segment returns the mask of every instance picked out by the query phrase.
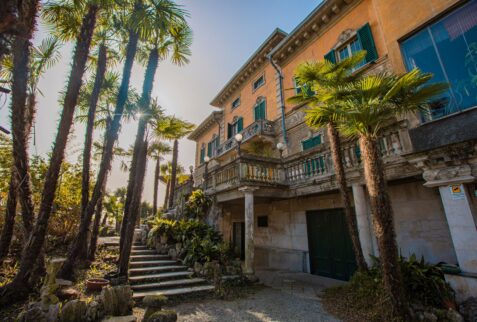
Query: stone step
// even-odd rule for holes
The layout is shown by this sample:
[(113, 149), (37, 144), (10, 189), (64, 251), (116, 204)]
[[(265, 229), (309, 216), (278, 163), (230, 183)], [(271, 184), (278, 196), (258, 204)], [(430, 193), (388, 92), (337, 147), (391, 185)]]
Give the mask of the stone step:
[(166, 260), (171, 258), (167, 255), (164, 255), (154, 254), (152, 255), (132, 255), (130, 258), (130, 262), (147, 261), (158, 260), (162, 260), (162, 259)]
[(132, 250), (146, 250), (148, 249), (147, 246), (143, 245), (138, 245), (140, 246), (132, 246)]
[(170, 280), (161, 282), (144, 284), (139, 284), (131, 285), (131, 287), (134, 291), (157, 290), (171, 288), (179, 288), (184, 287), (189, 285), (200, 284), (206, 282), (206, 280), (201, 278), (189, 278), (185, 279)]
[(210, 291), (214, 290), (214, 286), (210, 285), (203, 285), (201, 286), (197, 286), (182, 288), (176, 288), (164, 290), (155, 291), (135, 292), (133, 294), (133, 298), (136, 299), (140, 299), (148, 295), (163, 295), (169, 297), (187, 294), (198, 292), (203, 292)]
[(172, 265), (168, 266), (154, 266), (150, 267), (134, 268), (129, 269), (129, 274), (132, 275), (145, 275), (149, 273), (159, 272), (176, 271), (187, 270), (187, 267), (182, 265)]
[(173, 265), (179, 263), (175, 260), (152, 260), (150, 261), (140, 261), (130, 262), (130, 268), (134, 268), (152, 266), (159, 266), (163, 265), (164, 266), (169, 265)]
[(150, 250), (146, 249), (142, 250), (143, 249), (139, 250), (133, 249), (131, 251), (131, 255), (153, 255), (158, 253), (154, 250)]
[(142, 282), (147, 283), (147, 281), (158, 280), (160, 281), (165, 280), (177, 279), (180, 278), (189, 277), (193, 275), (193, 273), (188, 271), (177, 271), (175, 272), (169, 272), (153, 274), (130, 276), (129, 279), (130, 283), (140, 283)]

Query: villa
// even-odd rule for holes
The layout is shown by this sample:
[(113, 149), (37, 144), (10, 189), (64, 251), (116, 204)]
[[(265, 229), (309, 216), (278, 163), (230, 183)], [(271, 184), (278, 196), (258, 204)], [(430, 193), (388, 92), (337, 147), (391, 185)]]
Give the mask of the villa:
[[(416, 68), (435, 74), (432, 81), (450, 83), (450, 89), (434, 101), (428, 116), (412, 115), (389, 124), (381, 135), (380, 143), (393, 209), (399, 249), (403, 256), (414, 254), (433, 264), (442, 262), (459, 266), (461, 273), (445, 275), (460, 296), (469, 296), (477, 287), (477, 1), (439, 0), (325, 0), (290, 33), (276, 29), (251, 56), (212, 100), (211, 105), (217, 108), (188, 137), (196, 143), (194, 185), (203, 187), (214, 202), (208, 221), (220, 230), (244, 262), (245, 272), (251, 274), (257, 269), (273, 269), (305, 272), (346, 281), (357, 270), (332, 163), (325, 129), (310, 129), (304, 122), (306, 106), (289, 104), (286, 99), (305, 89), (297, 87), (294, 78), (294, 69), (305, 60), (326, 60), (337, 62), (362, 49), (367, 51), (366, 58), (359, 67), (366, 73), (389, 71), (400, 73)], [(346, 175), (352, 194), (361, 244), (368, 263), (378, 255), (357, 141), (343, 138)]]

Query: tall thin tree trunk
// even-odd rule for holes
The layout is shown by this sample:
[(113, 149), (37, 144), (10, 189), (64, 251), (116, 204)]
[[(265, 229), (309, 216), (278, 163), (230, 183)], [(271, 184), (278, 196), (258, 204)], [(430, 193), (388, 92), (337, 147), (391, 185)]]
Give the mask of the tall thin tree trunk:
[(178, 156), (178, 141), (179, 140), (175, 139), (173, 145), (172, 167), (171, 174), (170, 186), (169, 197), (169, 205), (168, 203), (169, 209), (173, 207), (175, 191), (175, 187), (177, 178), (177, 174)]
[(99, 170), (92, 194), (84, 213), (80, 225), (77, 237), (73, 244), (70, 252), (63, 266), (57, 276), (67, 279), (71, 279), (73, 274), (73, 269), (76, 259), (87, 236), (88, 229), (98, 201), (106, 184), (107, 177), (110, 170), (113, 157), (113, 151), (114, 145), (118, 137), (123, 113), (128, 94), (131, 73), (137, 48), (139, 36), (136, 32), (130, 30), (128, 44), (126, 50), (126, 58), (123, 70), (122, 79), (118, 94), (113, 120), (108, 127), (105, 134), (106, 138)]
[(13, 281), (1, 289), (0, 294), (0, 305), (25, 298), (30, 290), (28, 281), (42, 248), (44, 242), (56, 189), (61, 165), (64, 159), (64, 154), (73, 119), (75, 108), (81, 85), (91, 41), (95, 25), (98, 8), (96, 5), (90, 5), (87, 13), (83, 19), (81, 29), (77, 39), (76, 47), (73, 58), (73, 63), (64, 100), (63, 110), (48, 169), (46, 175), (39, 210), (38, 218), (22, 254), (21, 265)]
[[(84, 216), (88, 204), (89, 196), (90, 175), (91, 157), (91, 153), (93, 141), (93, 135), (96, 112), (101, 90), (105, 75), (107, 59), (107, 49), (104, 43), (102, 43), (99, 48), (98, 59), (94, 84), (89, 103), (89, 107), (87, 121), (83, 154), (82, 182), (81, 197), (81, 216)], [(87, 240), (85, 238), (79, 254), (79, 259), (86, 259), (87, 255)]]
[(163, 208), (165, 209), (169, 208), (167, 206), (168, 204), (170, 188), (170, 178), (166, 183), (166, 189), (164, 201)]
[(121, 227), (120, 242), (120, 249), (122, 249), (126, 231), (130, 218), (130, 204), (133, 199), (134, 190), (136, 185), (137, 171), (137, 164), (144, 140), (148, 120), (148, 112), (150, 109), (151, 94), (154, 82), (154, 78), (158, 65), (159, 57), (158, 49), (154, 48), (149, 53), (148, 61), (144, 77), (142, 93), (140, 101), (140, 106), (144, 115), (139, 120), (139, 122), (136, 136), (131, 164), (127, 189), (123, 220)]
[(126, 229), (124, 237), (123, 246), (120, 250), (120, 255), (118, 269), (119, 267), (119, 275), (126, 278), (128, 275), (129, 260), (134, 236), (134, 230), (136, 225), (136, 221), (139, 215), (139, 211), (144, 183), (144, 180), (147, 163), (147, 149), (148, 145), (147, 141), (143, 141), (139, 152), (135, 182), (134, 189), (129, 211), (130, 217)]
[(12, 173), (10, 178), (9, 189), (7, 200), (5, 218), (0, 240), (0, 265), (8, 254), (13, 234), (13, 231), (15, 222), (15, 218), (17, 207), (16, 175), (14, 175), (12, 169)]
[(156, 216), (157, 212), (158, 194), (159, 177), (160, 169), (160, 158), (158, 157), (156, 161), (155, 168), (154, 178), (154, 182), (153, 209), (153, 216)]
[(347, 187), (346, 177), (343, 162), (343, 158), (341, 148), (341, 140), (334, 124), (330, 123), (327, 126), (327, 131), (330, 142), (330, 149), (335, 170), (335, 174), (338, 184), (344, 208), (347, 225), (356, 259), (358, 269), (362, 271), (366, 271), (368, 267), (364, 258), (361, 245), (359, 238), (359, 233), (357, 225), (356, 217), (352, 209), (349, 191)]
[(102, 212), (103, 207), (102, 198), (100, 198), (97, 205), (96, 212), (94, 220), (92, 233), (89, 247), (88, 252), (88, 260), (93, 261), (95, 260), (95, 255), (97, 247), (97, 243), (99, 232), (101, 218)]
[(391, 298), (394, 312), (398, 316), (402, 316), (405, 312), (405, 300), (399, 261), (398, 249), (396, 239), (391, 201), (387, 191), (387, 186), (384, 175), (384, 170), (376, 138), (361, 136), (360, 143), (364, 165), (364, 171), (367, 189), (370, 199), (370, 204), (373, 217), (373, 223), (374, 229), (378, 242), (378, 246), (381, 258), (380, 260), (383, 271), (384, 285)]

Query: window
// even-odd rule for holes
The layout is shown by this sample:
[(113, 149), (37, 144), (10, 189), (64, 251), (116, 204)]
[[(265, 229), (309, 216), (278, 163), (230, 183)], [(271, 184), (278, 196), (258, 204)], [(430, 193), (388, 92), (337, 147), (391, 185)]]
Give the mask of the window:
[(321, 135), (317, 135), (309, 139), (302, 141), (302, 145), (303, 151), (305, 151), (313, 148), (321, 144)]
[(347, 43), (337, 49), (333, 49), (324, 56), (324, 59), (332, 63), (335, 63), (353, 55), (356, 52), (360, 50), (365, 50), (367, 53), (365, 58), (361, 64), (355, 69), (357, 69), (368, 63), (375, 61), (378, 57), (370, 25), (367, 23), (356, 31), (356, 37), (351, 38), (351, 40)]
[(200, 150), (200, 161), (199, 159), (200, 164), (203, 164), (205, 161), (205, 152), (206, 154), (205, 148), (205, 144), (202, 144), (202, 146)]
[(315, 93), (308, 84), (305, 84), (301, 85), (296, 77), (294, 77), (293, 80), (295, 90), (295, 94), (297, 95), (302, 93), (304, 89), (307, 96), (313, 96)]
[(255, 121), (261, 120), (265, 120), (266, 118), (266, 103), (265, 99), (262, 99), (255, 105), (254, 110), (254, 117)]
[(244, 118), (240, 117), (232, 123), (230, 123), (228, 124), (227, 133), (227, 138), (229, 139), (236, 135), (234, 134), (240, 133), (243, 129), (243, 119)]
[[(349, 57), (353, 56), (353, 54), (359, 51), (363, 50), (362, 46), (358, 38), (356, 38), (343, 46), (345, 47), (340, 48), (337, 52), (337, 58), (338, 62), (343, 60)], [(353, 71), (357, 70), (358, 69), (366, 64), (366, 59), (362, 59), (364, 60), (362, 61), (355, 66), (352, 70)]]
[(430, 115), (422, 118), (424, 122), (429, 120), (436, 119), (455, 112), (477, 106), (477, 0), (472, 0), (466, 4), (415, 34), (401, 43), (401, 48), (407, 70), (418, 68), (425, 72), (429, 72), (434, 75), (430, 82), (441, 82), (448, 83), (451, 87), (445, 92), (437, 96), (430, 106)]
[(264, 77), (263, 75), (258, 78), (258, 79), (253, 82), (253, 91), (257, 90), (259, 88), (264, 85), (265, 82)]
[(236, 98), (232, 103), (232, 109), (234, 109), (238, 107), (239, 105), (240, 107), (240, 97)]
[(323, 174), (326, 170), (325, 165), (325, 161), (324, 157), (321, 155), (305, 161), (304, 165), (303, 163), (304, 169), (303, 168), (305, 175), (309, 176), (312, 175)]
[(268, 227), (268, 216), (257, 216), (257, 226), (260, 227)]
[(208, 143), (207, 150), (207, 156), (210, 158), (214, 156), (215, 156), (217, 148), (218, 148), (220, 139), (218, 135), (214, 135), (213, 139)]

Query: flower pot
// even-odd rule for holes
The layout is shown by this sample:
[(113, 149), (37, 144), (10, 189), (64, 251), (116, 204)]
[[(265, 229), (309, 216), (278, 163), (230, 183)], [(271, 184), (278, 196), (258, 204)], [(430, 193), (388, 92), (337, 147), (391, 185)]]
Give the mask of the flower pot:
[(110, 284), (110, 281), (106, 279), (98, 278), (92, 278), (94, 279), (90, 279), (86, 280), (86, 289), (91, 292), (97, 292), (102, 290), (102, 288)]

